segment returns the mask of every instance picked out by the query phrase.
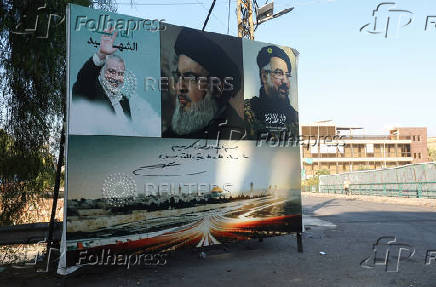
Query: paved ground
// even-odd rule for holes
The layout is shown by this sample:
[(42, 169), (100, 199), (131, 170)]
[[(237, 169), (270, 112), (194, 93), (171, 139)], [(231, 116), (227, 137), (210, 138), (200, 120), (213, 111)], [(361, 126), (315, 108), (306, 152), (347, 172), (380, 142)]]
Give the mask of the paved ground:
[[(138, 267), (128, 270), (121, 268), (88, 268), (80, 270), (65, 278), (57, 277), (52, 274), (37, 275), (29, 271), (17, 270), (0, 272), (0, 286), (142, 286), (349, 286), (404, 286), (408, 287), (425, 286), (436, 287), (436, 263), (425, 265), (426, 251), (430, 249), (436, 250), (436, 209), (426, 206), (414, 206), (334, 197), (304, 194), (303, 199), (304, 211), (307, 230), (303, 235), (304, 253), (297, 253), (296, 237), (288, 236), (266, 239), (262, 242), (252, 240), (227, 246), (218, 246), (206, 251), (206, 258), (200, 258), (198, 250), (179, 251), (167, 258), (168, 264), (162, 267)], [(363, 268), (360, 263), (373, 253), (372, 246), (380, 236), (396, 236), (398, 242), (407, 244), (416, 248), (416, 252), (410, 259), (400, 261), (398, 272), (385, 272), (384, 265), (373, 268)], [(388, 268), (394, 268), (399, 248), (392, 247), (391, 262)]]

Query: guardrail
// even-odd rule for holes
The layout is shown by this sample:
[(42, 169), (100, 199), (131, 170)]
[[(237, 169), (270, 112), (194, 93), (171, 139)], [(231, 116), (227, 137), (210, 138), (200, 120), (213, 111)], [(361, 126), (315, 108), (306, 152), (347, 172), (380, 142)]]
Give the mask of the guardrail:
[[(48, 233), (49, 223), (33, 223), (31, 224), (26, 224), (10, 226), (0, 227), (0, 245), (21, 244), (31, 244), (47, 240)], [(62, 232), (62, 222), (56, 222), (55, 226), (54, 241), (60, 241)]]
[(354, 184), (349, 184), (349, 188), (347, 192), (343, 184), (311, 186), (302, 186), (302, 192), (314, 192), (338, 194), (368, 195), (377, 196), (395, 197), (414, 198), (425, 198), (436, 199), (436, 182), (406, 182), (402, 183), (376, 183)]

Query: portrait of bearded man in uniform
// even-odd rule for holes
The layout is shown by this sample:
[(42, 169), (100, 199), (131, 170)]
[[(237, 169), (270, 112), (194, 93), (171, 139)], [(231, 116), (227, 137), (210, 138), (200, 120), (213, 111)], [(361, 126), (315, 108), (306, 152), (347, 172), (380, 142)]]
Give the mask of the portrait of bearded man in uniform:
[(289, 135), (298, 135), (298, 113), (291, 104), (290, 99), (290, 82), (292, 67), (290, 59), (284, 50), (276, 46), (271, 45), (262, 48), (259, 52), (256, 59), (259, 70), (259, 74), (261, 86), (259, 91), (259, 95), (251, 98), (244, 101), (244, 115), (248, 127), (248, 139), (259, 139), (263, 133), (270, 136), (279, 137), (280, 133), (285, 132)]

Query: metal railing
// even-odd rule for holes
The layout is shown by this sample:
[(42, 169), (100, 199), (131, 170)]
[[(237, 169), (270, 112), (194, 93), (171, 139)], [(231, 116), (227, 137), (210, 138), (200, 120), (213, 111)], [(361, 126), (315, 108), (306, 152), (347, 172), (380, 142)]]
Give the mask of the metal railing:
[[(49, 224), (47, 221), (42, 223), (36, 223), (16, 225), (0, 227), (0, 246), (6, 245), (17, 244), (32, 244), (46, 240), (48, 235)], [(55, 222), (55, 229), (54, 240), (60, 241), (62, 233), (62, 222)]]
[(350, 135), (342, 137), (343, 140), (353, 139), (362, 140), (367, 140), (365, 139), (372, 140), (410, 140), (411, 138), (411, 136), (405, 136), (385, 135), (353, 135), (349, 136)]
[(354, 184), (350, 184), (348, 191), (346, 191), (343, 184), (311, 186), (302, 186), (302, 192), (314, 192), (338, 194), (367, 195), (378, 196), (413, 198), (423, 198), (436, 199), (436, 182), (405, 182), (403, 183), (376, 183)]

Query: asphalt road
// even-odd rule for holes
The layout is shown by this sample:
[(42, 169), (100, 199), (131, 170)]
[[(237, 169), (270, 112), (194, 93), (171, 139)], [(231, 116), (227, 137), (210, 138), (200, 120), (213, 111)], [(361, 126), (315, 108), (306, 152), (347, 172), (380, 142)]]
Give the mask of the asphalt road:
[[(254, 240), (227, 245), (218, 245), (205, 250), (206, 258), (199, 258), (200, 250), (180, 250), (168, 257), (166, 266), (151, 267), (137, 266), (128, 270), (122, 267), (114, 268), (102, 267), (84, 268), (64, 278), (51, 274), (37, 274), (28, 270), (7, 270), (0, 273), (0, 286), (71, 286), (75, 287), (82, 286), (344, 286), (348, 287), (359, 286), (404, 286), (408, 287), (425, 286), (436, 287), (436, 263), (434, 259), (429, 266), (425, 264), (427, 250), (436, 250), (436, 208), (371, 202), (330, 197), (321, 197), (304, 194), (303, 201), (306, 231), (303, 236), (304, 253), (298, 253), (295, 236), (285, 236), (266, 239), (262, 242)], [(372, 265), (373, 244), (382, 236), (394, 236), (398, 245), (392, 244), (388, 265), (390, 271), (395, 271), (399, 246), (404, 248), (397, 272), (386, 272), (386, 265)], [(386, 252), (387, 246), (378, 245), (379, 258)], [(361, 266), (362, 261), (369, 257), (365, 268)], [(414, 255), (409, 257), (411, 249), (415, 249)]]

